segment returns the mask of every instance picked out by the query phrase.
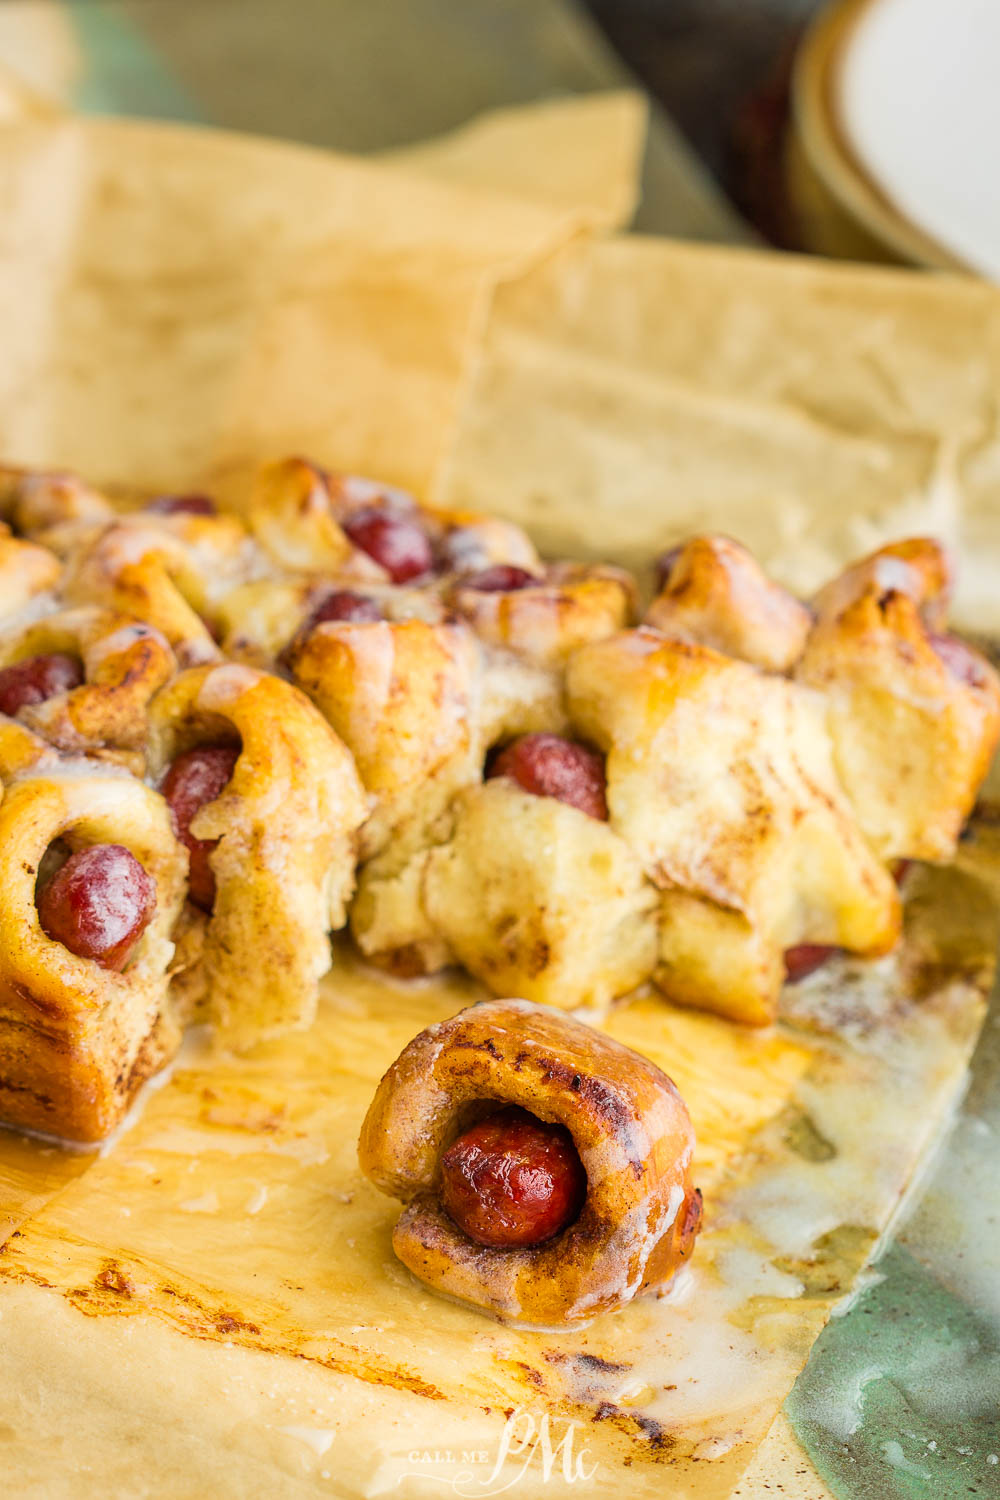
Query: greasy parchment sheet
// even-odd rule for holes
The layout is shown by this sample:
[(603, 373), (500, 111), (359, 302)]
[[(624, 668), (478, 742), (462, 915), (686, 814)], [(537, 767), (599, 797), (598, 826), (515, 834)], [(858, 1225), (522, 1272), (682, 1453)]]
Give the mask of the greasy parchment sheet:
[[(392, 1257), (394, 1207), (358, 1176), (356, 1132), (379, 1075), (414, 1032), (478, 995), (458, 978), (395, 985), (340, 956), (315, 1029), (235, 1059), (197, 1034), (114, 1143), (97, 1158), (0, 1133), (0, 1468), (21, 1495), (237, 1496), (606, 1493), (725, 1497), (767, 1429), (832, 1305), (848, 1291), (954, 1102), (981, 1019), (997, 941), (996, 848), (987, 826), (964, 845), (960, 869), (910, 872), (906, 944), (878, 965), (835, 965), (797, 989), (782, 1025), (758, 1034), (639, 995), (604, 1024), (671, 1072), (692, 1109), (709, 1218), (694, 1261), (668, 1297), (645, 1300), (571, 1335), (506, 1330), (424, 1291)], [(714, 524), (742, 532), (792, 581), (810, 585), (823, 565), (886, 535), (925, 525), (997, 557), (987, 497), (996, 463), (997, 296), (975, 287), (624, 241), (567, 243), (581, 228), (609, 223), (629, 195), (608, 176), (589, 204), (547, 194), (537, 162), (520, 197), (485, 164), (480, 187), (459, 185), (455, 168), (477, 180), (469, 139), (446, 146), (440, 182), (273, 145), (152, 126), (12, 125), (0, 138), (0, 306), (13, 338), (0, 378), (0, 448), (13, 460), (77, 464), (95, 478), (151, 488), (221, 483), (236, 498), (251, 464), (291, 447), (523, 519), (546, 547), (641, 560), (682, 531)], [(967, 623), (986, 598), (974, 574), (963, 600)], [(587, 184), (585, 175), (548, 156), (555, 180)], [(548, 119), (545, 142), (585, 140)]]

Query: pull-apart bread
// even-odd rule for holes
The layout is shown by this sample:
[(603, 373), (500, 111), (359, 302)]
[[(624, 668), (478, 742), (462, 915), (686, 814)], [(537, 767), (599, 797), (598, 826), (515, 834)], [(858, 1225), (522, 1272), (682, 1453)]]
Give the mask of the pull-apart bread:
[[(902, 542), (856, 564), (809, 602), (791, 597), (729, 538), (698, 536), (664, 556), (644, 619), (635, 582), (619, 568), (542, 561), (524, 532), (503, 520), (426, 508), (399, 491), (292, 458), (267, 467), (239, 515), (220, 512), (206, 495), (164, 496), (129, 510), (72, 476), (0, 469), (0, 1117), (14, 1124), (84, 1141), (103, 1138), (192, 1018), (214, 1021), (237, 1047), (312, 1019), (319, 979), (337, 960), (329, 935), (347, 927), (364, 957), (402, 977), (462, 964), (495, 995), (523, 997), (456, 1021), (449, 1048), (500, 1048), (489, 1098), (567, 1130), (586, 1172), (572, 1276), (548, 1302), (534, 1246), (522, 1269), (455, 1248), (434, 1161), (414, 1158), (393, 1098), (412, 1059), (384, 1087), (363, 1150), (367, 1171), (408, 1204), (397, 1237), (402, 1257), (448, 1291), (507, 1316), (572, 1318), (582, 1306), (613, 1304), (667, 1275), (693, 1234), (681, 1104), (640, 1058), (605, 1057), (587, 1029), (552, 1012), (603, 1005), (649, 981), (671, 1000), (760, 1026), (776, 1017), (782, 986), (835, 950), (872, 957), (890, 952), (900, 932), (899, 861), (949, 859), (974, 802), (1000, 731), (1000, 687), (988, 662), (946, 630), (950, 562), (934, 541)], [(621, 1075), (620, 1119), (606, 1139), (593, 1092), (529, 1084), (508, 1051), (522, 1032), (527, 1056), (546, 1046), (582, 1079)], [(407, 1093), (439, 1145), (465, 1125), (467, 1096), (453, 1070), (433, 1100)], [(597, 1233), (605, 1189), (619, 1226), (649, 1212), (663, 1228), (634, 1251)], [(645, 1131), (635, 1183), (626, 1194), (617, 1156)]]

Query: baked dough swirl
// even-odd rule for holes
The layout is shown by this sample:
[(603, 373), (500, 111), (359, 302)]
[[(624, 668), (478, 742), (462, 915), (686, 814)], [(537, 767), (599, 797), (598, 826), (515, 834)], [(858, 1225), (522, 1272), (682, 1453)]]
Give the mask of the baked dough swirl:
[[(405, 1049), (381, 1081), (360, 1133), (359, 1162), (376, 1187), (406, 1204), (392, 1234), (395, 1254), (418, 1278), (440, 1292), (510, 1322), (548, 1326), (579, 1323), (627, 1303), (642, 1292), (666, 1285), (690, 1253), (700, 1222), (700, 1196), (689, 1180), (694, 1138), (687, 1109), (669, 1078), (654, 1064), (599, 1032), (546, 1007), (511, 999), (484, 1002), (420, 1033)], [(474, 1242), (450, 1219), (441, 1201), (441, 1156), (457, 1134), (496, 1103), (519, 1105), (539, 1119), (568, 1129), (587, 1176), (586, 1195), (578, 1218), (554, 1238), (529, 1248), (498, 1248)]]
[[(101, 1140), (116, 1124), (136, 1087), (174, 1051), (180, 1035), (168, 1001), (168, 967), (174, 951), (172, 932), (185, 895), (185, 854), (174, 838), (166, 805), (156, 793), (124, 772), (102, 771), (80, 760), (51, 766), (46, 761), (5, 787), (0, 810), (0, 1120), (82, 1142)], [(43, 857), (57, 839), (76, 849), (102, 844), (122, 845), (138, 860), (155, 887), (155, 909), (132, 963), (117, 973), (71, 951), (43, 931), (36, 903), (36, 883)]]
[[(471, 624), (480, 640), (544, 667), (562, 668), (575, 650), (587, 642), (613, 634), (630, 623), (635, 609), (635, 584), (629, 575), (619, 568), (559, 563), (538, 570), (533, 578), (525, 570), (497, 567), (459, 578), (448, 592), (449, 602)], [(505, 575), (516, 575), (502, 588), (489, 586)]]
[(213, 633), (216, 599), (251, 575), (260, 560), (241, 522), (234, 516), (141, 512), (123, 517), (98, 532), (79, 550), (68, 572), (64, 593), (69, 602), (103, 604), (155, 628), (166, 638), (182, 666), (192, 666), (221, 658)]
[(945, 631), (950, 574), (946, 557), (936, 543), (917, 539), (888, 548), (849, 570), (818, 596), (818, 618), (794, 671), (797, 681), (824, 695), (837, 772), (862, 830), (881, 858), (950, 859), (993, 756), (1000, 733), (1000, 685), (989, 663), (966, 643)]
[(357, 833), (369, 809), (350, 754), (311, 703), (293, 685), (241, 664), (192, 668), (175, 678), (151, 703), (149, 771), (157, 782), (179, 754), (201, 745), (231, 745), (239, 749), (231, 777), (218, 796), (200, 808), (191, 829), (199, 839), (218, 841), (209, 860), (218, 886), (210, 913), (188, 909), (175, 986), (190, 1007), (220, 1022), (237, 1045), (289, 1027), (309, 1025), (315, 1013), (318, 979), (331, 967), (330, 931), (343, 925), (353, 887)]
[(148, 738), (147, 709), (151, 697), (175, 674), (176, 661), (163, 635), (142, 621), (94, 606), (81, 606), (48, 614), (21, 629), (0, 638), (0, 668), (53, 653), (66, 654), (81, 661), (83, 680), (78, 686), (22, 708), (17, 717), (60, 750), (121, 762), (141, 774), (144, 768), (146, 743)]

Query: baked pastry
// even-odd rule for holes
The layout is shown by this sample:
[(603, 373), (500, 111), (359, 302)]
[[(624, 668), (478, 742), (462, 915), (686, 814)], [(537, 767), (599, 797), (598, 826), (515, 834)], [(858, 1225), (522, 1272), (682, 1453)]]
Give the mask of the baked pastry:
[(739, 1020), (760, 1023), (773, 1019), (783, 978), (783, 951), (803, 943), (831, 945), (874, 956), (892, 949), (900, 930), (899, 898), (890, 873), (869, 848), (837, 783), (821, 699), (793, 684), (703, 646), (686, 645), (645, 628), (584, 648), (569, 665), (568, 696), (573, 722), (606, 753), (610, 821), (637, 855), (648, 878), (661, 891), (658, 981), (676, 1001), (703, 1005)]
[(524, 531), (501, 519), (464, 512), (450, 512), (419, 505), (403, 490), (361, 477), (331, 473), (303, 458), (288, 458), (263, 468), (248, 507), (248, 523), (259, 544), (278, 566), (287, 571), (336, 575), (368, 581), (404, 584), (414, 580), (430, 581), (436, 575), (467, 574), (502, 562), (532, 571), (540, 569), (539, 557)]
[(700, 1225), (701, 1198), (689, 1179), (695, 1139), (686, 1108), (669, 1078), (649, 1061), (611, 1039), (557, 1012), (517, 999), (482, 1003), (424, 1031), (410, 1042), (382, 1080), (361, 1129), (359, 1165), (377, 1187), (406, 1205), (393, 1231), (393, 1248), (404, 1265), (433, 1289), (506, 1321), (548, 1326), (571, 1325), (624, 1305), (643, 1292), (665, 1286), (690, 1254)]
[(446, 614), (437, 595), (424, 589), (397, 587), (374, 581), (336, 580), (312, 573), (263, 577), (236, 587), (220, 600), (217, 613), (222, 650), (225, 656), (273, 671), (289, 671), (293, 655), (317, 625), (335, 620), (356, 623), (418, 619), (432, 624), (444, 622)]
[(354, 880), (357, 835), (368, 809), (351, 757), (312, 704), (289, 683), (242, 665), (226, 664), (183, 671), (157, 695), (150, 707), (149, 773), (162, 789), (189, 857), (189, 900), (173, 988), (184, 1009), (218, 1021), (238, 1046), (292, 1026), (307, 1026), (315, 1013), (317, 982), (331, 965), (329, 933), (343, 925)]
[(66, 598), (73, 603), (100, 603), (156, 628), (167, 639), (182, 667), (220, 658), (214, 635), (214, 602), (257, 570), (261, 562), (239, 519), (189, 508), (196, 497), (176, 497), (173, 510), (166, 507), (166, 496), (163, 507), (125, 516), (85, 537), (70, 564), (64, 588)]
[(882, 858), (950, 859), (993, 756), (1000, 733), (1000, 686), (990, 664), (968, 644), (944, 632), (949, 570), (944, 553), (932, 542), (919, 542), (883, 551), (847, 573), (817, 598), (818, 618), (795, 670), (795, 680), (821, 692), (826, 704), (838, 775), (865, 835)]
[(655, 894), (644, 879), (640, 863), (610, 825), (555, 796), (526, 793), (512, 778), (501, 776), (462, 792), (456, 800), (450, 837), (429, 851), (422, 875), (422, 906), (434, 931), (444, 939), (451, 954), (495, 992), (514, 991), (536, 1001), (561, 1006), (601, 1006), (648, 979), (655, 962)]
[(459, 576), (447, 593), (450, 604), (471, 624), (480, 640), (544, 667), (563, 667), (573, 652), (588, 641), (606, 637), (630, 623), (635, 610), (636, 590), (634, 582), (622, 569), (561, 563), (531, 571), (505, 562)]
[(0, 628), (7, 617), (14, 616), (38, 596), (53, 588), (62, 571), (58, 558), (48, 549), (14, 536), (9, 527), (0, 522)]
[(118, 761), (141, 774), (144, 769), (148, 702), (176, 671), (175, 659), (163, 635), (141, 621), (93, 605), (46, 613), (25, 626), (0, 634), (0, 712), (17, 717), (61, 750)]
[[(776, 1016), (782, 985), (837, 949), (871, 957), (891, 949), (901, 924), (894, 861), (950, 856), (1000, 733), (1000, 687), (988, 663), (945, 630), (952, 571), (945, 552), (926, 538), (897, 543), (855, 564), (806, 605), (768, 579), (744, 548), (725, 537), (695, 537), (662, 560), (659, 592), (638, 630), (635, 583), (619, 568), (541, 561), (526, 534), (505, 520), (430, 508), (400, 490), (292, 458), (265, 468), (241, 519), (200, 494), (161, 495), (130, 511), (71, 475), (0, 468), (0, 608), (0, 782), (21, 800), (75, 764), (86, 785), (114, 765), (160, 807), (178, 838), (186, 894), (163, 941), (158, 1015), (215, 1020), (238, 1046), (311, 1019), (319, 976), (331, 965), (330, 934), (347, 923), (363, 955), (402, 976), (460, 963), (492, 990), (560, 1008), (603, 1005), (651, 979), (672, 999), (760, 1025)], [(152, 1014), (107, 992), (137, 1058)], [(4, 1108), (17, 1121), (17, 1069), (13, 1070)], [(65, 1131), (82, 1129), (76, 1106), (66, 1107)], [(105, 1124), (127, 1094), (106, 1095)], [(60, 1129), (58, 1102), (45, 1128)]]
[(895, 593), (907, 595), (917, 607), (924, 623), (932, 632), (945, 630), (954, 582), (954, 564), (946, 548), (933, 538), (916, 537), (895, 542), (882, 547), (847, 568), (817, 593), (812, 602), (815, 613), (823, 618), (834, 618), (873, 587), (882, 593)]
[(352, 753), (365, 787), (373, 798), (372, 814), (364, 833), (363, 852), (369, 856), (384, 848), (390, 839), (411, 836), (441, 813), (456, 790), (474, 777), (477, 733), (474, 712), (480, 661), (474, 638), (463, 628), (414, 618), (401, 620), (326, 618), (323, 604), (289, 649), (287, 661), (294, 680), (320, 709)]
[[(248, 523), (258, 542), (278, 566), (290, 571), (324, 573), (343, 572), (352, 560), (355, 550), (335, 514), (331, 492), (331, 476), (305, 459), (290, 458), (266, 466), (260, 473), (248, 510)], [(362, 574), (374, 580), (384, 576), (376, 566), (362, 567)]]
[(645, 616), (647, 624), (678, 640), (705, 645), (773, 672), (787, 672), (800, 656), (813, 620), (810, 609), (766, 575), (745, 547), (725, 536), (698, 535), (660, 557), (657, 567), (659, 589)]
[(107, 498), (75, 474), (55, 471), (33, 471), (0, 465), (0, 516), (9, 523), (17, 534), (46, 547), (63, 559), (78, 548), (85, 538), (114, 519), (115, 509)]
[(546, 731), (519, 736), (486, 762), (485, 777), (455, 794), (429, 842), (400, 858), (389, 851), (363, 868), (351, 920), (352, 932), (365, 955), (397, 973), (411, 975), (459, 961), (495, 992), (514, 991), (532, 1000), (558, 1006), (603, 1005), (649, 978), (655, 963), (655, 893), (644, 879), (640, 864), (607, 822), (603, 758), (577, 742)]
[(166, 805), (156, 793), (128, 774), (73, 763), (39, 765), (5, 783), (0, 820), (0, 1119), (78, 1141), (100, 1141), (117, 1123), (137, 1087), (175, 1048), (180, 1035), (168, 998), (168, 967), (173, 951), (172, 933), (185, 895), (185, 858), (173, 834)]
[(59, 764), (60, 757), (50, 744), (17, 720), (0, 713), (0, 788), (25, 771), (44, 764)]

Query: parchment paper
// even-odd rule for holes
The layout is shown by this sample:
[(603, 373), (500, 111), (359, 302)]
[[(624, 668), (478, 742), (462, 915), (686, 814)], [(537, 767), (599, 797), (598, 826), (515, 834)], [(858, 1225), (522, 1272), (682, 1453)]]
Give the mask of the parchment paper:
[(582, 550), (642, 567), (655, 551), (698, 529), (722, 530), (740, 538), (787, 584), (808, 593), (845, 562), (897, 535), (931, 533), (955, 547), (960, 566), (955, 620), (975, 632), (1000, 629), (1000, 407), (1000, 291), (972, 279), (848, 266), (777, 255), (617, 236), (570, 247), (498, 293), (482, 362), (457, 445), (437, 492), (446, 502), (494, 509), (523, 522), (550, 551)]
[[(238, 495), (262, 452), (298, 452), (423, 490), (451, 434), (457, 399), (498, 278), (517, 272), (579, 231), (618, 223), (631, 211), (644, 113), (632, 96), (619, 94), (543, 109), (537, 154), (528, 150), (530, 119), (488, 129), (481, 160), (476, 148), (447, 154), (440, 181), (430, 181), (434, 157), (424, 158), (422, 176), (285, 144), (173, 126), (97, 120), (22, 120), (0, 132), (0, 327), (0, 447), (8, 461), (73, 466), (104, 482), (168, 489), (199, 482)], [(522, 196), (486, 190), (497, 176), (496, 149), (512, 132), (536, 164)], [(565, 153), (589, 155), (598, 144), (593, 177), (560, 169)]]

